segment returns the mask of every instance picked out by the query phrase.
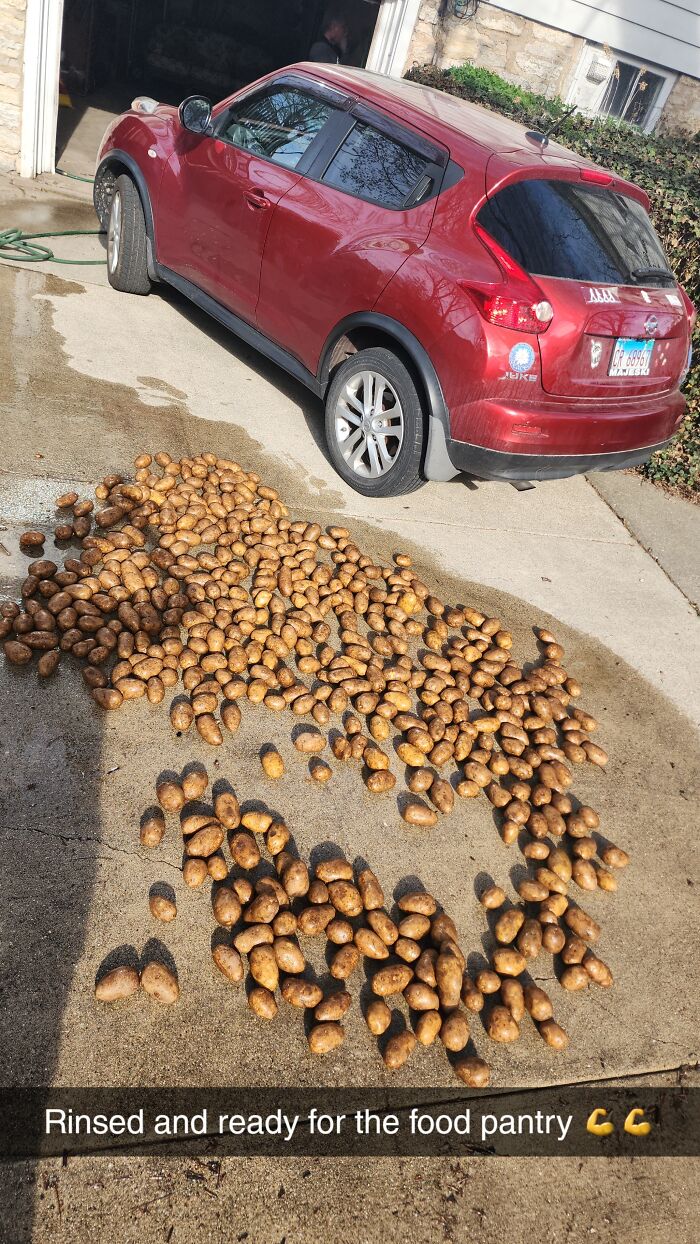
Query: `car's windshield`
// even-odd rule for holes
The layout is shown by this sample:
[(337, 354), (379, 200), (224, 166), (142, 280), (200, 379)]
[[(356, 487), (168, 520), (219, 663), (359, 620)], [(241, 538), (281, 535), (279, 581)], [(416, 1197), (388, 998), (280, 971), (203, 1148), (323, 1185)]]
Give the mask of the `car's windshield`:
[(647, 284), (673, 286), (674, 280), (660, 242), (644, 208), (637, 200), (610, 189), (566, 181), (532, 178), (507, 186), (491, 198), (479, 212), (478, 222), (532, 275), (567, 278), (586, 282), (637, 285)]

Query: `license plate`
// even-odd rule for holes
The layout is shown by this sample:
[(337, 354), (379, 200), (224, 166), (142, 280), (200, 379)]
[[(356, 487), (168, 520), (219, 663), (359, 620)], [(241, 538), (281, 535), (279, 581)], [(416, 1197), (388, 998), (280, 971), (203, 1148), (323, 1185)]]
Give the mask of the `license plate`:
[(615, 344), (609, 370), (609, 376), (613, 377), (636, 376), (649, 376), (654, 343), (654, 339), (643, 340), (619, 338)]

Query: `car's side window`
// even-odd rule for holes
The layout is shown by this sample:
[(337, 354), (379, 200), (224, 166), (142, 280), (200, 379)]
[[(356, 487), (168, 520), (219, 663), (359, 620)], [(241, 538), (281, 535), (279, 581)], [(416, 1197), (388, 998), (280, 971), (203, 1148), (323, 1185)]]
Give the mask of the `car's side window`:
[(334, 110), (332, 105), (295, 87), (284, 86), (250, 97), (233, 106), (217, 130), (217, 138), (290, 169), (295, 168)]
[(432, 161), (369, 124), (357, 121), (326, 169), (323, 177), (323, 181), (351, 195), (393, 209), (416, 205), (430, 189), (431, 181), (427, 174)]

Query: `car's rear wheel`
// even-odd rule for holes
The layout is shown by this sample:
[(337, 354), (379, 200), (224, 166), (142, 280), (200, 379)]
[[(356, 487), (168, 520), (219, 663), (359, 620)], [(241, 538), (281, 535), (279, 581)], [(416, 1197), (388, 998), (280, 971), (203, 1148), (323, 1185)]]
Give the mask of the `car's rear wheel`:
[(355, 490), (367, 496), (394, 496), (411, 492), (422, 486), (421, 466), (424, 448), (424, 414), (419, 393), (409, 369), (398, 356), (384, 347), (374, 347), (354, 353), (340, 365), (335, 373), (326, 397), (326, 437), (331, 458), (338, 473)]
[(148, 275), (147, 256), (147, 238), (144, 211), (138, 191), (132, 179), (125, 173), (117, 178), (111, 203), (107, 231), (107, 262), (108, 278), (111, 285), (120, 291), (141, 294), (148, 294), (152, 285)]

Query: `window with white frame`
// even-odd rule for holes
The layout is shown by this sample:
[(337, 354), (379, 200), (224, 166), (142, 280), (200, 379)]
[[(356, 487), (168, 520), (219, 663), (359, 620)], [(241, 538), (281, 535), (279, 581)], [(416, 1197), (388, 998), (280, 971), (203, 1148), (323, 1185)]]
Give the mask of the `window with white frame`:
[(655, 128), (677, 76), (673, 71), (642, 61), (606, 46), (586, 44), (582, 51), (566, 101), (574, 104), (587, 115), (609, 117), (623, 121), (649, 132)]

